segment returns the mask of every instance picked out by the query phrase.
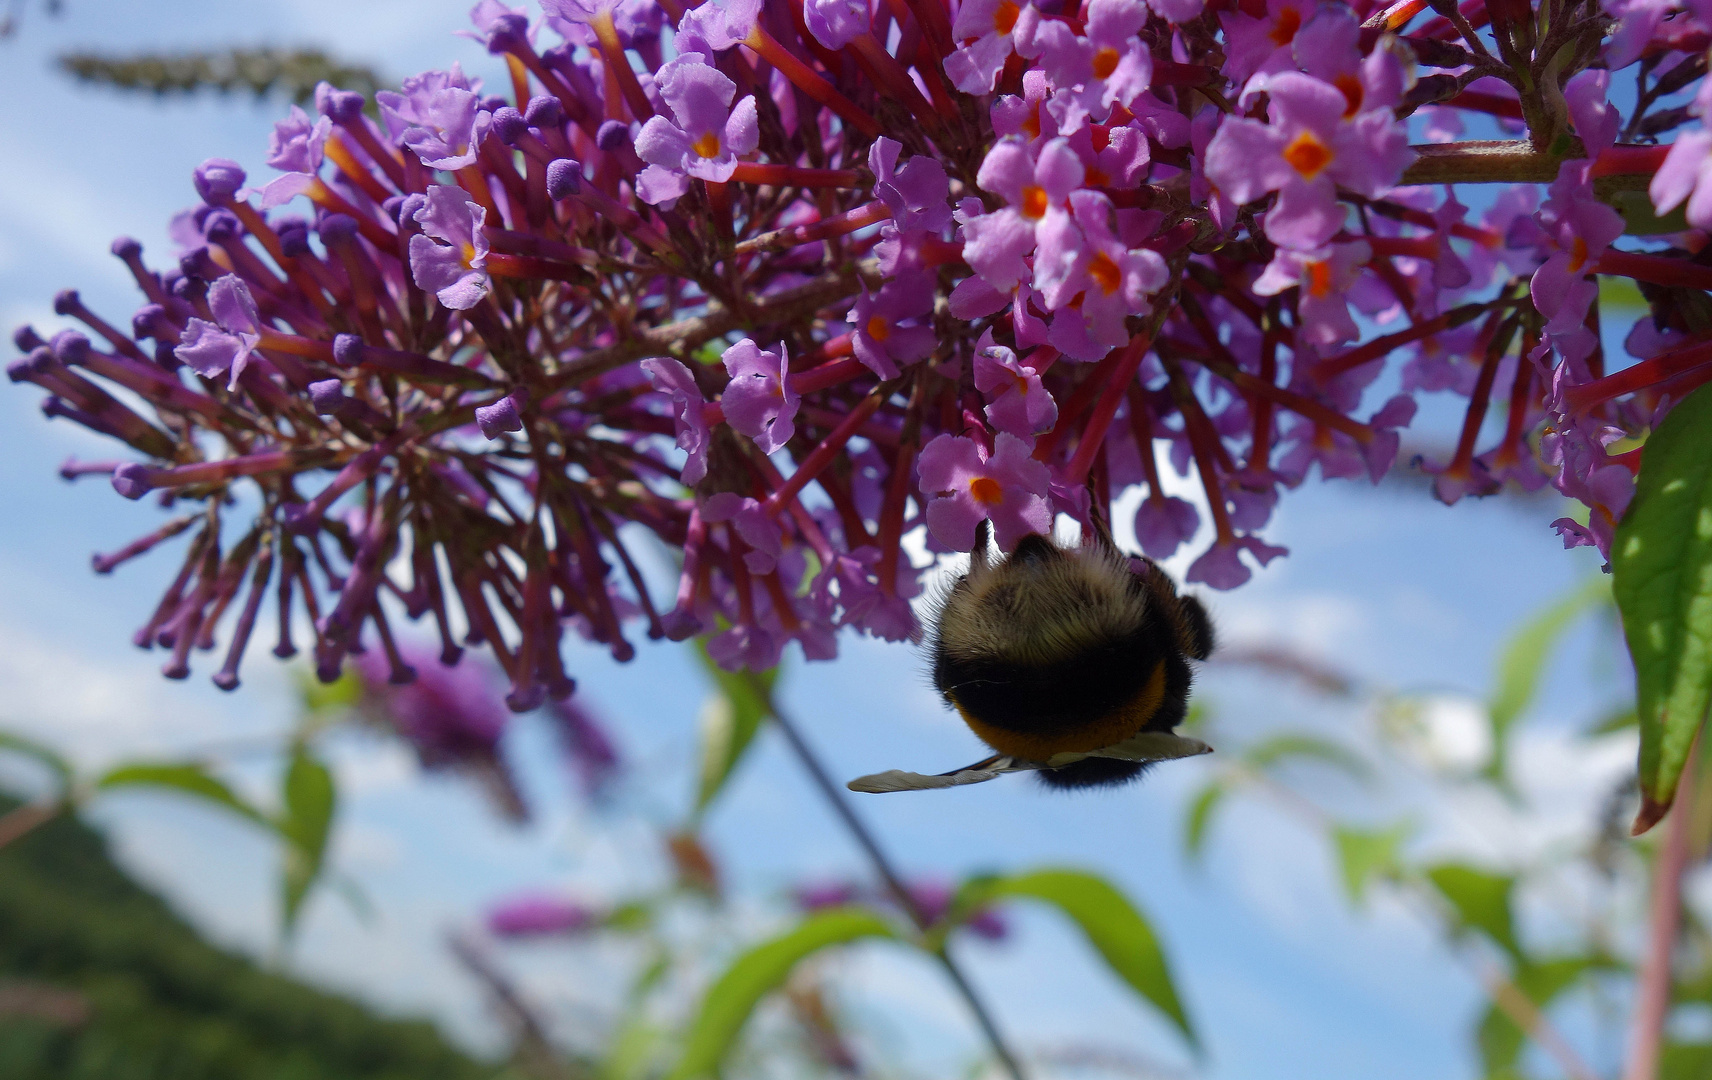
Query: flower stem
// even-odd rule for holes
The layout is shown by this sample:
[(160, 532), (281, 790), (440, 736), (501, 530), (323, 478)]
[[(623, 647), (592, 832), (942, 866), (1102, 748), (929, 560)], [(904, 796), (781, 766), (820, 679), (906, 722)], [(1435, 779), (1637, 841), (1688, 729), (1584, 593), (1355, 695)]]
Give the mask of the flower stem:
[[(804, 738), (795, 723), (773, 700), (769, 704), (774, 722), (820, 792), (867, 855), (875, 870), (900, 906), (920, 929), (926, 930), (931, 922), (904, 884), (890, 859), (873, 834), (856, 814)], [(1004, 1070), (1014, 1080), (1024, 1080), (1024, 1073), (990, 1013), (943, 943), (934, 954), (971, 1011)], [(749, 678), (757, 694), (767, 701), (770, 691), (750, 672)]]
[[(1689, 828), (1693, 812), (1694, 784), (1684, 784), (1676, 798), (1662, 848), (1656, 856), (1650, 914), (1650, 941), (1638, 975), (1639, 997), (1634, 1016), (1633, 1037), (1623, 1075), (1625, 1080), (1653, 1080), (1657, 1075), (1664, 1030), (1671, 1004), (1672, 958), (1681, 919), (1681, 880), (1688, 860)], [(1700, 750), (1698, 737), (1684, 770), (1685, 777), (1697, 775)]]

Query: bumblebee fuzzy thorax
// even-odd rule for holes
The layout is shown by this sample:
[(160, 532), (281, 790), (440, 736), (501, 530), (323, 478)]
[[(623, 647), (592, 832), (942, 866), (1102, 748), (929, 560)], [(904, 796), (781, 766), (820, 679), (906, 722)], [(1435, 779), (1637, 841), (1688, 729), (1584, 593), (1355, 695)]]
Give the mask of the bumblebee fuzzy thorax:
[(1061, 550), (1039, 536), (1029, 536), (1019, 546), (1017, 553), (996, 566), (983, 566), (978, 560), (942, 600), (937, 626), (938, 649), (956, 661), (987, 661), (1042, 667), (1058, 664), (1135, 632), (1147, 619), (1148, 596), (1136, 586), (1126, 559), (1103, 545)]
[[(979, 738), (1002, 754), (1042, 763), (1061, 753), (1087, 753), (1114, 745), (1142, 731), (1171, 731), (1185, 716), (1191, 676), (1187, 658), (1204, 659), (1211, 647), (1210, 628), (1198, 601), (1178, 595), (1168, 576), (1146, 559), (1132, 565), (1104, 536), (1101, 541), (1063, 549), (1044, 537), (1024, 536), (1013, 553), (994, 563), (978, 543), (968, 572), (954, 583), (940, 602), (932, 643), (935, 686)], [(1116, 782), (1137, 775), (1140, 766), (1093, 759), (1040, 774), (1047, 783), (1061, 786)]]

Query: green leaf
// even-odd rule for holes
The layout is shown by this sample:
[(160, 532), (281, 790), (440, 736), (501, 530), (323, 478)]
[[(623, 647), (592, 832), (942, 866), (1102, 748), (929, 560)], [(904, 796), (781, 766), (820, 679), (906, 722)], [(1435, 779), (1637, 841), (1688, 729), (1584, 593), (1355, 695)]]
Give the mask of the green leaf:
[(1712, 685), (1712, 386), (1702, 386), (1677, 405), (1646, 442), (1634, 498), (1617, 529), (1611, 553), (1614, 592), (1637, 675), (1637, 703), (1641, 730), (1640, 781), (1645, 798), (1640, 825), (1650, 825), (1669, 807), (1696, 732), (1702, 726)]
[(282, 812), (277, 826), (287, 842), (282, 879), (282, 936), (289, 938), (293, 931), (303, 903), (310, 889), (321, 874), (336, 803), (335, 785), (330, 770), (314, 756), (306, 745), (299, 743), (294, 747), (282, 784)]
[(1191, 803), (1186, 820), (1184, 841), (1186, 853), (1192, 858), (1198, 858), (1202, 852), (1213, 812), (1229, 791), (1223, 783), (1215, 781), (1208, 784), (1199, 792)]
[(1441, 864), (1426, 869), (1426, 877), (1455, 910), (1461, 926), (1481, 931), (1503, 948), (1521, 964), (1524, 959), (1514, 934), (1511, 899), (1515, 881), (1513, 877), (1497, 875), (1463, 864)]
[(730, 1050), (740, 1031), (763, 996), (782, 985), (799, 962), (824, 948), (867, 938), (896, 938), (892, 925), (873, 911), (857, 907), (837, 907), (813, 913), (788, 933), (748, 950), (736, 959), (705, 995), (686, 1041), (683, 1055), (669, 1076), (674, 1080), (687, 1080), (715, 1073)]
[(621, 1022), (607, 1043), (605, 1054), (595, 1074), (598, 1080), (644, 1080), (653, 1073), (659, 1051), (668, 1033), (639, 1014), (628, 1017)]
[(1663, 1048), (1656, 1080), (1703, 1080), (1712, 1073), (1712, 1043), (1669, 1043)]
[(30, 758), (53, 772), (59, 790), (55, 798), (64, 799), (69, 795), (74, 781), (74, 770), (68, 759), (46, 745), (17, 734), (0, 731), (0, 750)]
[(1168, 1017), (1198, 1051), (1199, 1042), (1175, 988), (1164, 953), (1147, 919), (1116, 887), (1097, 875), (1068, 869), (1045, 869), (1014, 876), (973, 878), (960, 889), (952, 910), (967, 913), (1001, 898), (1029, 898), (1052, 904), (1077, 924), (1089, 942), (1116, 975)]
[(1385, 830), (1367, 831), (1338, 826), (1333, 829), (1333, 838), (1346, 891), (1353, 904), (1359, 905), (1364, 901), (1367, 889), (1374, 878), (1394, 876), (1399, 864), (1398, 853), (1412, 832), (1412, 825), (1401, 823)]
[(1365, 780), (1372, 776), (1369, 767), (1357, 754), (1340, 744), (1312, 736), (1299, 734), (1284, 734), (1264, 740), (1247, 750), (1243, 757), (1248, 764), (1262, 770), (1292, 758), (1307, 758), (1340, 769), (1356, 779)]
[(57, 58), (61, 68), (78, 79), (126, 90), (146, 90), (158, 95), (213, 89), (223, 94), (245, 89), (259, 98), (277, 90), (301, 104), (307, 104), (321, 81), (370, 96), (386, 83), (372, 70), (362, 65), (348, 63), (315, 49), (287, 50), (265, 47), (199, 52), (143, 53), (126, 56), (94, 53), (68, 53)]
[(1592, 580), (1528, 620), (1511, 638), (1505, 646), (1498, 665), (1496, 685), (1487, 707), (1491, 725), (1493, 754), (1485, 773), (1494, 778), (1503, 776), (1507, 734), (1511, 727), (1533, 701), (1551, 652), (1563, 634), (1582, 613), (1608, 597), (1609, 587), (1602, 576)]
[(777, 668), (758, 674), (726, 671), (718, 666), (706, 652), (706, 639), (698, 639), (698, 654), (716, 687), (716, 693), (705, 706), (701, 718), (701, 760), (695, 814), (700, 816), (718, 795), (752, 742), (761, 724), (771, 713), (771, 691), (777, 679)]
[[(1512, 982), (1536, 1007), (1543, 1009), (1578, 980), (1586, 971), (1598, 965), (1587, 957), (1570, 957), (1519, 966)], [(1487, 1010), (1478, 1028), (1477, 1039), (1487, 1075), (1502, 1075), (1516, 1065), (1526, 1038), (1525, 1034), (1502, 1009), (1493, 1004)]]
[(157, 787), (180, 792), (220, 806), (246, 819), (273, 830), (274, 823), (262, 812), (240, 796), (226, 783), (210, 773), (206, 765), (194, 762), (135, 762), (116, 767), (97, 779), (93, 785), (96, 790), (111, 790), (126, 787)]

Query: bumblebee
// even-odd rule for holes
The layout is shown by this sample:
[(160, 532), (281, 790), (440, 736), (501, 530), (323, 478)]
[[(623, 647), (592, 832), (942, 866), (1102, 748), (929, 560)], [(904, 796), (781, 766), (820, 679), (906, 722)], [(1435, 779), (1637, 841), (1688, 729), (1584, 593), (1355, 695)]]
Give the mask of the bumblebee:
[(1098, 517), (1083, 543), (1066, 548), (1041, 535), (1024, 536), (1012, 553), (995, 561), (990, 555), (988, 523), (982, 521), (968, 571), (957, 578), (936, 606), (930, 643), (935, 688), (995, 755), (955, 772), (931, 776), (893, 771), (852, 781), (853, 790), (890, 791), (980, 782), (1009, 771), (1034, 771), (1049, 789), (1115, 786), (1135, 779), (1154, 761), (1208, 752), (1210, 747), (1172, 732), (1186, 715), (1192, 677), (1189, 661), (1207, 659), (1213, 648), (1213, 628), (1204, 607), (1193, 596), (1179, 595), (1170, 577), (1150, 559), (1131, 560), (1120, 551)]

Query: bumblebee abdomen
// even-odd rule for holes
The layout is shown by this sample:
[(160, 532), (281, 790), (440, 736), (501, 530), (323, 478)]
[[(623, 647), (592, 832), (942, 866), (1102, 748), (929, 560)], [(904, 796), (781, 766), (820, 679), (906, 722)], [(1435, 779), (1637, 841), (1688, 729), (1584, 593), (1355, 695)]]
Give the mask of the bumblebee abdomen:
[(972, 677), (965, 665), (952, 662), (941, 666), (948, 678), (940, 688), (975, 734), (998, 752), (1042, 762), (1059, 753), (1092, 751), (1112, 745), (1150, 726), (1157, 726), (1167, 709), (1173, 679), (1165, 658), (1148, 667), (1130, 664), (1120, 679), (1112, 679), (1112, 666), (1077, 672), (1059, 664), (1043, 671), (988, 672), (986, 678)]

